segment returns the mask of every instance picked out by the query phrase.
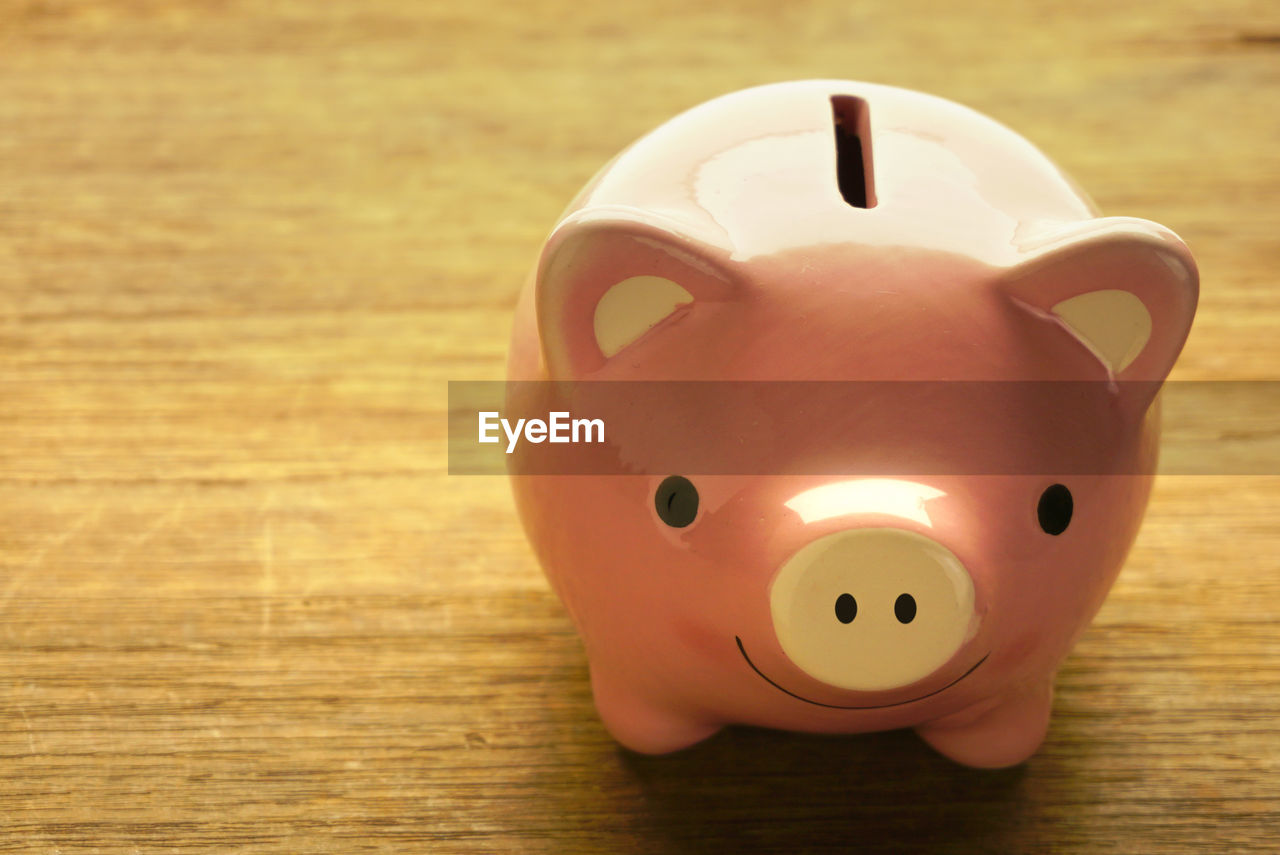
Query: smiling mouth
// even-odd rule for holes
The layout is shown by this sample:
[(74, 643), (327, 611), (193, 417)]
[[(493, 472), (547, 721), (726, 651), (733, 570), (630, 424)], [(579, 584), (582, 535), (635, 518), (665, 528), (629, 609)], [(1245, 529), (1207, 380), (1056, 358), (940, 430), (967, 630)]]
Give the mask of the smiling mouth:
[(852, 710), (861, 710), (884, 709), (913, 703), (936, 695), (955, 685), (973, 673), (990, 656), (990, 652), (982, 657), (962, 675), (939, 689), (911, 699), (888, 704), (861, 706), (846, 706), (823, 703), (806, 698), (783, 687), (763, 673), (752, 661), (746, 651), (740, 637), (735, 636), (735, 640), (742, 656), (755, 673), (768, 683), (785, 694), (804, 702), (817, 706), (835, 709)]

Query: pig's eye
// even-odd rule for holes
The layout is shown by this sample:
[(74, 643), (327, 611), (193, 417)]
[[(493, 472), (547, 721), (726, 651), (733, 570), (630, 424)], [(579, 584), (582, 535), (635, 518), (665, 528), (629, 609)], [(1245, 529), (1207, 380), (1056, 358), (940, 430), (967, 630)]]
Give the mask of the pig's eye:
[(667, 525), (674, 528), (683, 528), (692, 523), (697, 515), (699, 500), (697, 490), (689, 480), (681, 476), (670, 476), (661, 482), (655, 494), (655, 508), (660, 519)]
[(1073, 512), (1073, 498), (1068, 488), (1061, 484), (1054, 484), (1046, 489), (1042, 494), (1038, 503), (1037, 512), (1039, 524), (1043, 531), (1051, 535), (1059, 535), (1066, 530), (1071, 520)]

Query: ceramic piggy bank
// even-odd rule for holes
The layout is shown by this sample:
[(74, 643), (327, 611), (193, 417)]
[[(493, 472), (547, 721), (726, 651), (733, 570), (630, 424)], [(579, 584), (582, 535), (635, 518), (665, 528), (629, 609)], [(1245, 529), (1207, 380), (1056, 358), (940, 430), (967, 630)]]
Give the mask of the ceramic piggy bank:
[[(1158, 440), (1158, 392), (1188, 334), (1197, 301), (1198, 271), (1186, 246), (1170, 230), (1141, 219), (1101, 217), (1081, 190), (1028, 141), (989, 118), (939, 97), (854, 81), (805, 81), (765, 86), (720, 97), (672, 119), (626, 149), (591, 180), (556, 225), (518, 304), (509, 368), (509, 407), (545, 413), (591, 411), (603, 425), (603, 447), (582, 472), (539, 465), (537, 436), (510, 449), (509, 466), (519, 513), (538, 558), (584, 639), (596, 707), (609, 732), (630, 749), (655, 754), (688, 747), (732, 723), (809, 732), (851, 733), (910, 727), (939, 752), (969, 766), (1005, 767), (1030, 757), (1047, 733), (1055, 672), (1104, 599), (1138, 530), (1152, 480)], [(750, 406), (733, 389), (772, 389)], [(576, 446), (555, 447), (568, 461)]]

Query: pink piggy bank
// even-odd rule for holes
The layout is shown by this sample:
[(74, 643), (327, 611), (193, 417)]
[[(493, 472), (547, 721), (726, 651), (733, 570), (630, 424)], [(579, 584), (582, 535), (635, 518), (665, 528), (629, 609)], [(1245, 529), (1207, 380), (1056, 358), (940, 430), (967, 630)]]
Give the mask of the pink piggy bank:
[[(524, 412), (573, 413), (596, 406), (606, 450), (580, 473), (539, 464), (550, 447), (528, 432), (508, 458), (518, 510), (538, 558), (584, 639), (596, 709), (622, 745), (647, 754), (681, 750), (732, 723), (810, 732), (853, 733), (910, 727), (942, 754), (970, 766), (1001, 767), (1025, 761), (1045, 738), (1057, 669), (1104, 599), (1138, 530), (1153, 477), (1159, 432), (1158, 393), (1188, 334), (1197, 301), (1198, 273), (1187, 247), (1170, 231), (1146, 220), (1100, 217), (1087, 197), (1035, 147), (1009, 129), (961, 105), (913, 91), (857, 82), (805, 81), (764, 86), (717, 98), (670, 120), (617, 155), (576, 197), (552, 233), (518, 304), (508, 371), (511, 383), (507, 406)], [(785, 393), (756, 405), (706, 405), (753, 383), (772, 389), (840, 389), (792, 406)], [(662, 383), (707, 394), (658, 395)], [(710, 431), (703, 426), (728, 409), (731, 418)], [(566, 460), (588, 446), (556, 447)]]

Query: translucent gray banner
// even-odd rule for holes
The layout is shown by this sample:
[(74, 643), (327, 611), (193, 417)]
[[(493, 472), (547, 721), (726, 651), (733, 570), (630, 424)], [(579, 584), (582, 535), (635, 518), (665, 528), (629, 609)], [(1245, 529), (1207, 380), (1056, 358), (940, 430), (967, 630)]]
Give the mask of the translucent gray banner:
[[(752, 475), (1109, 474), (1280, 475), (1280, 381), (1091, 382), (881, 381), (827, 382), (449, 382), (448, 472), (455, 475), (519, 473), (567, 475), (618, 474)], [(1163, 410), (1158, 456), (1144, 420)]]

